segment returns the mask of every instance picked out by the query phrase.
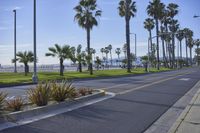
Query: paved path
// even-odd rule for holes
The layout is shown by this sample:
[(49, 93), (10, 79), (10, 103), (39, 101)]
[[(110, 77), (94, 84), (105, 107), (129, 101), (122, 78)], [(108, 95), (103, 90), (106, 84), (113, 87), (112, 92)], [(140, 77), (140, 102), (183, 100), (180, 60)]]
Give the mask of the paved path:
[(200, 80), (197, 85), (194, 87), (198, 88), (198, 91), (191, 101), (190, 103), (185, 109), (176, 121), (170, 130), (169, 133), (200, 133), (200, 102)]
[[(94, 80), (79, 81), (74, 83), (77, 86), (85, 86), (99, 88), (104, 88), (110, 91), (119, 94), (115, 97), (86, 107), (78, 109), (74, 111), (62, 114), (25, 125), (4, 130), (3, 133), (15, 133), (16, 131), (22, 133), (79, 133), (140, 133), (145, 131), (149, 127), (164, 113), (178, 100), (194, 86), (200, 78), (200, 71), (197, 67), (192, 69), (187, 69), (179, 71), (167, 72), (140, 76), (117, 78)], [(24, 90), (21, 87), (16, 89)], [(10, 88), (15, 90), (16, 88)]]

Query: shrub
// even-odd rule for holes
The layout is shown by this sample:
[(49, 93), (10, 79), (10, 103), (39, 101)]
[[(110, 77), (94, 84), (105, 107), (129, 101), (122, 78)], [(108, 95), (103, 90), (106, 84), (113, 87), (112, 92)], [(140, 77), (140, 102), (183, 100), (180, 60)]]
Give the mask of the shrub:
[(0, 93), (0, 111), (2, 111), (4, 106), (5, 100), (7, 96), (7, 93), (1, 92)]
[(79, 88), (79, 93), (83, 96), (87, 95), (88, 94), (92, 94), (93, 92), (93, 90), (88, 88), (81, 88), (80, 90)]
[(7, 109), (14, 111), (20, 111), (22, 106), (23, 106), (23, 99), (20, 97), (18, 97), (11, 100), (7, 100), (6, 102), (6, 105)]
[(51, 83), (51, 96), (53, 99), (54, 100), (58, 102), (62, 102), (63, 101), (67, 98), (74, 98), (75, 94), (75, 88), (73, 87), (71, 82), (67, 81), (62, 81), (62, 83), (59, 83), (61, 84), (55, 82)]
[(30, 89), (27, 91), (28, 97), (28, 98), (30, 101), (31, 102), (34, 104), (36, 104), (38, 106), (44, 106), (48, 104), (48, 101), (50, 97), (50, 87), (48, 82), (44, 83), (44, 85), (40, 83), (41, 84), (37, 85), (35, 89)]

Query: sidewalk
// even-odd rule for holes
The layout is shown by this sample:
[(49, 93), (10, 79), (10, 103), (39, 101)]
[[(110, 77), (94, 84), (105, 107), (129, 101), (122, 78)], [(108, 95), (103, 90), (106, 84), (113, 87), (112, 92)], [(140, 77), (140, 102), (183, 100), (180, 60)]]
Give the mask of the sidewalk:
[(185, 109), (176, 121), (172, 127), (169, 131), (168, 133), (200, 133), (200, 82), (197, 83), (195, 87), (199, 88), (199, 89), (193, 98), (190, 103)]

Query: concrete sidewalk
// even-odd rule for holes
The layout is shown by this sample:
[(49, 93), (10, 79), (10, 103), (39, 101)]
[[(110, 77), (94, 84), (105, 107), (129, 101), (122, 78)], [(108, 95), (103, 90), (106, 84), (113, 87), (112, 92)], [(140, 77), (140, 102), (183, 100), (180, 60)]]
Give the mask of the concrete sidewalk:
[(168, 133), (200, 133), (200, 81), (194, 86), (197, 87), (199, 89), (193, 98), (190, 103), (185, 109), (176, 121), (172, 127), (169, 131)]

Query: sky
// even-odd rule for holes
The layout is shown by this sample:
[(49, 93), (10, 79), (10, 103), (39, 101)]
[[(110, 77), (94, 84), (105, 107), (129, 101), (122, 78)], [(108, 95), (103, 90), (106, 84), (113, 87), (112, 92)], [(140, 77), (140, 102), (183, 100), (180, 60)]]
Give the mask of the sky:
[[(64, 45), (65, 44), (72, 46), (76, 46), (81, 43), (84, 51), (86, 46), (86, 33), (84, 29), (80, 28), (74, 19), (74, 16), (76, 13), (73, 8), (78, 4), (79, 0), (37, 0), (37, 55), (39, 59), (37, 64), (57, 64), (59, 60), (55, 58), (49, 57), (45, 57), (45, 53), (48, 53), (48, 48), (54, 46), (54, 44)], [(15, 9), (17, 10), (17, 51), (22, 51), (29, 50), (33, 51), (33, 0), (0, 0), (0, 64), (5, 65), (12, 65), (11, 61), (14, 57), (14, 15), (12, 10)], [(117, 8), (118, 6), (119, 0), (97, 0), (98, 8), (102, 10), (102, 16), (98, 20), (99, 24), (98, 27), (94, 27), (91, 33), (91, 47), (96, 49), (98, 55), (101, 57), (100, 48), (108, 46), (110, 43), (113, 47), (113, 56), (117, 57), (114, 51), (117, 47), (121, 48), (125, 42), (125, 22), (124, 18), (119, 17)], [(195, 39), (200, 38), (200, 18), (193, 19), (193, 15), (200, 15), (200, 0), (160, 0), (166, 4), (171, 3), (175, 3), (179, 5), (179, 13), (175, 18), (179, 20), (181, 28), (187, 27), (193, 30)], [(131, 19), (130, 26), (131, 33), (137, 33), (137, 56), (147, 55), (147, 44), (148, 32), (144, 28), (143, 22), (148, 16), (146, 12), (146, 8), (150, 0), (136, 0), (137, 12), (135, 17)], [(134, 37), (132, 34), (131, 39), (131, 51), (134, 52)], [(185, 51), (183, 48), (183, 55), (185, 55)], [(155, 28), (153, 34), (155, 36)], [(154, 42), (157, 40), (153, 40)]]

